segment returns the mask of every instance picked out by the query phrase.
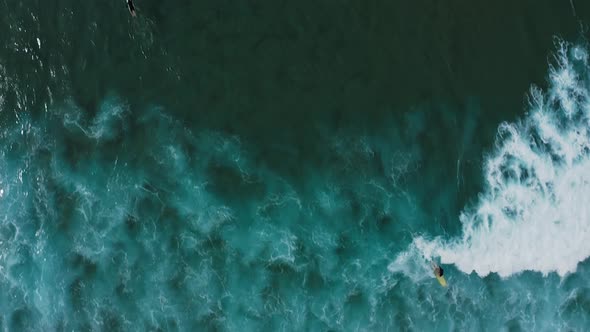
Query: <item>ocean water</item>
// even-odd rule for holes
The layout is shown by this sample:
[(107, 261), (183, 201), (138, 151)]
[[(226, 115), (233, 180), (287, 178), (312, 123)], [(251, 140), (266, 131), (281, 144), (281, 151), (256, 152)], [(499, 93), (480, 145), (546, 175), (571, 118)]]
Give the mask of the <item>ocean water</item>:
[[(42, 2), (0, 0), (0, 328), (5, 331), (587, 331), (590, 327), (590, 206), (590, 48), (587, 42), (590, 5), (578, 1), (414, 2), (365, 3), (322, 1), (272, 2), (190, 1), (168, 2), (135, 0), (139, 17), (131, 18), (123, 1), (77, 2), (69, 0)], [(449, 288), (440, 288), (428, 266), (431, 258), (443, 264)]]

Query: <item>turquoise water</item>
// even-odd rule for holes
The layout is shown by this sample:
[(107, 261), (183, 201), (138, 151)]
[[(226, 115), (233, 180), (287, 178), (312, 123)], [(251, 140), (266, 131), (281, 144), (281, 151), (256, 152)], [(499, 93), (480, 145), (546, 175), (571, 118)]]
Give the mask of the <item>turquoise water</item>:
[[(586, 35), (590, 5), (571, 1), (499, 1), (492, 4), (419, 2), (381, 4), (321, 1), (250, 3), (220, 1), (172, 3), (136, 0), (138, 18), (131, 18), (122, 1), (83, 4), (68, 0), (57, 3), (2, 1), (0, 9), (0, 326), (7, 331), (417, 331), (485, 330), (584, 331), (590, 326), (589, 214), (585, 198), (590, 195), (590, 81)], [(441, 289), (428, 268), (429, 258), (442, 262), (449, 287)]]

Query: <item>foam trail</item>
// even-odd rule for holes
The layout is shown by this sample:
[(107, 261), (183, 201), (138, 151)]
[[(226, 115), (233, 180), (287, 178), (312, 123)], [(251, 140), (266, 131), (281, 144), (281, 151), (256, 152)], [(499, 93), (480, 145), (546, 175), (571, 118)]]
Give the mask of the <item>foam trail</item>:
[(463, 228), (462, 237), (449, 240), (434, 239), (430, 240), (420, 236), (416, 237), (408, 250), (400, 255), (392, 265), (403, 265), (404, 256), (416, 251), (426, 258), (440, 257), (442, 263), (455, 265), (465, 273), (475, 272), (482, 276), (495, 272), (505, 277), (527, 270), (539, 271), (545, 274), (556, 271), (561, 276), (575, 271), (578, 263), (590, 256), (590, 206), (587, 201), (590, 196), (590, 102), (588, 92), (588, 55), (586, 49), (559, 41), (555, 59), (556, 64), (549, 69), (549, 90), (545, 93), (533, 86), (530, 93), (530, 110), (526, 117), (517, 123), (504, 123), (499, 126), (495, 151), (486, 158), (484, 169), (486, 191), (482, 193), (476, 206), (463, 212), (460, 217)]

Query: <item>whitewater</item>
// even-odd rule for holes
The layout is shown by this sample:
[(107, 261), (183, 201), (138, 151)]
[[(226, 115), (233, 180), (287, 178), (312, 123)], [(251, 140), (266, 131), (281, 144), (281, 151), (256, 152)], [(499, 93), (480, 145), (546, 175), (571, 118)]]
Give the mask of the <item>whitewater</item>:
[[(490, 99), (524, 94), (530, 81), (519, 59), (546, 50), (543, 34), (530, 47), (518, 47), (512, 26), (491, 24), (471, 35), (472, 17), (461, 12), (479, 6), (432, 8), (433, 26), (414, 22), (427, 17), (419, 5), (410, 16), (391, 3), (374, 6), (350, 3), (197, 3), (187, 7), (143, 0), (135, 20), (121, 4), (64, 2), (61, 7), (39, 4), (37, 8), (11, 1), (2, 3), (4, 35), (0, 57), (0, 331), (407, 331), (486, 330), (585, 331), (590, 322), (590, 275), (587, 220), (589, 127), (588, 51), (585, 44), (556, 43), (546, 86), (531, 88), (523, 114), (519, 105), (489, 117)], [(449, 287), (441, 288), (427, 264), (431, 258), (443, 263)], [(550, 34), (563, 31), (541, 13), (537, 18)], [(498, 65), (512, 53), (516, 57), (500, 71), (484, 66), (488, 61)], [(545, 65), (531, 60), (531, 70), (543, 77)], [(511, 25), (525, 26), (516, 7)], [(392, 19), (395, 13), (404, 13), (405, 24)], [(514, 7), (493, 4), (501, 14)], [(524, 84), (510, 95), (513, 80)], [(472, 49), (467, 55), (455, 51), (467, 45)], [(474, 89), (464, 86), (486, 81)], [(496, 145), (490, 143), (497, 128)]]
[(528, 111), (522, 119), (512, 123), (505, 122), (499, 125), (495, 147), (486, 157), (484, 167), (485, 191), (481, 193), (475, 206), (466, 208), (461, 214), (462, 236), (455, 238), (417, 236), (407, 251), (400, 254), (390, 266), (391, 271), (398, 271), (410, 259), (439, 259), (444, 264), (453, 264), (464, 273), (474, 272), (483, 277), (493, 272), (505, 278), (526, 271), (537, 271), (545, 275), (554, 272), (561, 276), (575, 272), (578, 264), (590, 256), (590, 205), (588, 201), (590, 194), (590, 109), (588, 56), (587, 49), (558, 40), (557, 47), (549, 73), (549, 87), (546, 92), (534, 86), (528, 95)]

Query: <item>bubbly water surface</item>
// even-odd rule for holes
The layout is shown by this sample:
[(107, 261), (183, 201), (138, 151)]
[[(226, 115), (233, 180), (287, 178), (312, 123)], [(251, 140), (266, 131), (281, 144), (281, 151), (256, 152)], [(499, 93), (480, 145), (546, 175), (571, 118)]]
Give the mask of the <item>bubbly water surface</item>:
[[(575, 16), (586, 12), (583, 4), (566, 3), (555, 8), (538, 5), (539, 35), (532, 34), (526, 15), (506, 15), (504, 25), (498, 27), (496, 11), (489, 12), (491, 31), (477, 6), (459, 11), (431, 6), (331, 4), (324, 2), (266, 5), (213, 2), (168, 3), (137, 0), (138, 18), (130, 19), (123, 2), (30, 4), (13, 1), (0, 2), (1, 31), (0, 72), (0, 328), (11, 331), (275, 331), (586, 330), (590, 323), (589, 269), (590, 103), (588, 49), (584, 42), (570, 44), (557, 39), (546, 69), (544, 37), (578, 28)], [(430, 258), (442, 261), (450, 288), (440, 288), (428, 267)], [(491, 56), (480, 50), (501, 48), (504, 34), (514, 49)], [(519, 103), (527, 85), (537, 82), (526, 96), (524, 110)], [(521, 12), (505, 3), (499, 12)]]

